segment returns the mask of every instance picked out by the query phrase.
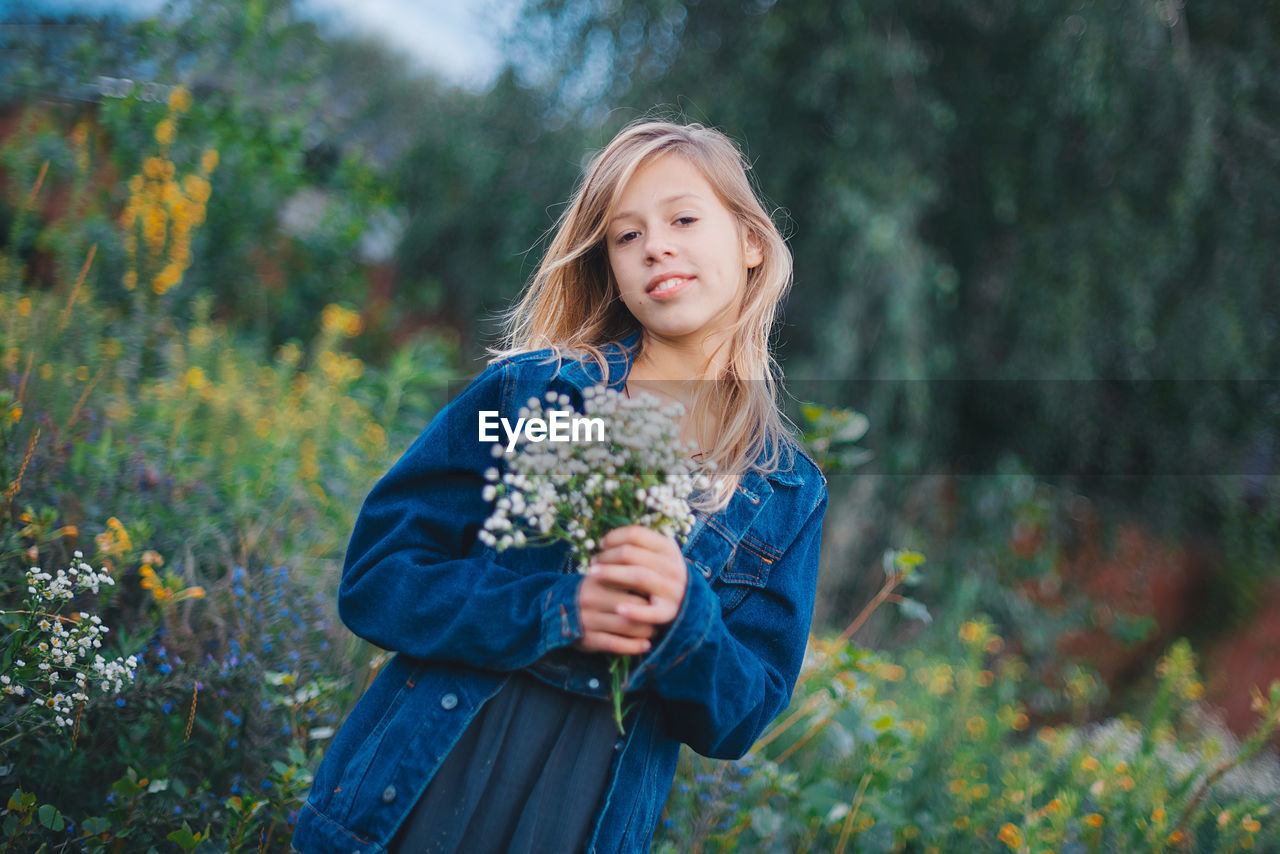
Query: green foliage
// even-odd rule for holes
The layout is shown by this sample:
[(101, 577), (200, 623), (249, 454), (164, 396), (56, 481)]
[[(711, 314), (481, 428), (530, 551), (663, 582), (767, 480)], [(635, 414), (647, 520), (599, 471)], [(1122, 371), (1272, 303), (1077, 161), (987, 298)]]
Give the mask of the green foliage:
[[(264, 360), (259, 345), (209, 317), (217, 296), (180, 287), (147, 290), (139, 280), (133, 298), (122, 302), (93, 286), (94, 261), (120, 255), (129, 234), (90, 217), (45, 223), (35, 216), (45, 193), (67, 187), (92, 210), (73, 138), (68, 162), (38, 157), (42, 138), (35, 130), (6, 141), (7, 202), (15, 214), (9, 239), (0, 250), (0, 476), (0, 601), (9, 631), (0, 639), (5, 685), (31, 689), (0, 694), (0, 780), (21, 790), (0, 821), (8, 846), (19, 850), (45, 843), (52, 850), (283, 850), (324, 746), (375, 665), (336, 621), (327, 587), (361, 498), (438, 405), (453, 352), (447, 342), (417, 340), (380, 372), (349, 352), (364, 328), (360, 314), (333, 304), (314, 312), (315, 335), (306, 346), (289, 341)], [(106, 659), (137, 653), (138, 675), (114, 697), (68, 694), (48, 715), (31, 715), (44, 693), (32, 647), (48, 634), (33, 622), (68, 619), (73, 639), (99, 613), (112, 630), (98, 650)], [(116, 580), (116, 596), (99, 602), (83, 590), (32, 615), (25, 568), (66, 566), (73, 550), (82, 550)], [(58, 263), (45, 287), (32, 287), (29, 246), (55, 247)], [(184, 173), (182, 158), (203, 155), (174, 145), (143, 165), (160, 176)]]
[[(1220, 532), (1227, 519), (1239, 526), (1213, 611), (1243, 610), (1269, 568), (1253, 544), (1276, 540), (1275, 516), (1276, 400), (1266, 382), (1280, 367), (1280, 291), (1273, 284), (1280, 216), (1280, 106), (1275, 99), (1280, 16), (1251, 4), (1077, 3), (1072, 0), (996, 5), (965, 0), (911, 3), (800, 0), (796, 2), (533, 0), (512, 43), (522, 73), (555, 86), (558, 107), (581, 121), (594, 141), (659, 105), (679, 117), (714, 124), (743, 141), (764, 195), (784, 207), (799, 283), (787, 305), (788, 332), (779, 339), (791, 381), (819, 380), (822, 392), (805, 397), (860, 410), (870, 419), (878, 472), (994, 474), (1011, 453), (1037, 476), (1065, 477), (1067, 487), (1142, 512), (1174, 531)], [(852, 567), (875, 559), (871, 549), (847, 555)]]
[(1256, 707), (1263, 717), (1254, 733), (1241, 744), (1212, 722), (1194, 702), (1202, 693), (1188, 645), (1179, 641), (1160, 662), (1158, 698), (1141, 719), (1125, 717), (1082, 726), (1034, 726), (1023, 703), (1025, 667), (982, 620), (963, 624), (957, 650), (948, 658), (907, 651), (902, 664), (841, 641), (814, 640), (792, 704), (744, 761), (719, 763), (684, 752), (654, 851), (1004, 852), (1009, 851), (1203, 851), (1268, 850), (1280, 842), (1274, 807), (1280, 776), (1274, 757), (1258, 758), (1259, 751), (1276, 730), (1280, 683)]
[[(418, 77), (374, 45), (329, 34), (285, 1), (191, 0), (146, 21), (77, 17), (69, 27), (33, 28), (0, 57), (0, 97), (16, 123), (0, 154), (0, 606), (21, 604), (26, 566), (60, 566), (80, 547), (121, 582), (101, 614), (113, 629), (105, 657), (142, 652), (139, 676), (117, 699), (84, 705), (72, 733), (50, 738), (9, 694), (0, 708), (0, 779), (13, 793), (0, 819), (6, 849), (280, 851), (324, 745), (381, 660), (353, 647), (331, 612), (335, 564), (361, 495), (435, 410), (458, 353), (470, 357), (493, 331), (492, 315), (532, 272), (538, 245), (579, 171), (579, 155), (658, 103), (740, 138), (789, 235), (798, 275), (780, 342), (790, 379), (819, 382), (800, 413), (811, 450), (834, 478), (819, 622), (838, 623), (867, 602), (840, 640), (816, 640), (792, 706), (743, 763), (711, 763), (685, 753), (656, 850), (913, 851), (1266, 850), (1277, 847), (1275, 761), (1260, 756), (1279, 698), (1257, 696), (1260, 729), (1238, 744), (1198, 711), (1202, 691), (1188, 647), (1172, 646), (1150, 681), (1116, 707), (1100, 674), (1063, 658), (1062, 638), (1085, 627), (1130, 648), (1160, 648), (1153, 614), (1099, 609), (1062, 570), (1079, 548), (1081, 508), (1175, 507), (1183, 530), (1209, 530), (1223, 545), (1226, 568), (1204, 613), (1242, 612), (1272, 567), (1278, 533), (1273, 400), (1242, 379), (1276, 371), (1277, 62), (1275, 10), (1228, 5), (926, 2), (532, 1), (510, 48), (525, 59), (484, 94), (462, 93)], [(149, 256), (130, 251), (120, 217), (145, 186), (207, 175), (210, 191), (181, 276), (156, 291), (153, 278), (183, 254), (168, 240)], [(1041, 478), (1040, 474), (1217, 472), (1204, 480)], [(398, 281), (369, 289), (369, 264), (393, 247)], [(875, 477), (927, 472), (1000, 474), (981, 479)], [(884, 557), (885, 582), (858, 570)]]

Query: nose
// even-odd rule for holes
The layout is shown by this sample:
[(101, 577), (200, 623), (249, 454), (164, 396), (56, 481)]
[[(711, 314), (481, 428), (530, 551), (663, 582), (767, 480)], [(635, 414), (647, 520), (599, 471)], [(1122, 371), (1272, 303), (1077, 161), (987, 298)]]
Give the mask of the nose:
[(674, 247), (666, 230), (661, 228), (653, 228), (646, 231), (644, 239), (645, 259), (647, 263), (653, 263), (665, 257), (671, 257), (674, 253)]

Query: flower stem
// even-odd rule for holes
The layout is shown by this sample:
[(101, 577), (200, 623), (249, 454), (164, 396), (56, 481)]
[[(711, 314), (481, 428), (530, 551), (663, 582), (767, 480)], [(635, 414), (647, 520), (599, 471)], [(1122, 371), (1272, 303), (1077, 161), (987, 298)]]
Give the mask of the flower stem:
[(610, 656), (611, 692), (614, 714), (614, 719), (620, 734), (625, 734), (623, 723), (624, 710), (622, 704), (624, 689), (629, 677), (630, 661), (630, 656), (620, 655)]

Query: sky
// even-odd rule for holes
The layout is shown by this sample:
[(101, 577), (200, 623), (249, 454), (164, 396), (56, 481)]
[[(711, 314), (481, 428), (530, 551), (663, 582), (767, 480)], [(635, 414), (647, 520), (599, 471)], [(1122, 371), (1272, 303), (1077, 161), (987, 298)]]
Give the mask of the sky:
[[(432, 70), (461, 85), (474, 89), (483, 89), (492, 81), (501, 64), (499, 36), (509, 25), (520, 0), (342, 0), (299, 0), (300, 8), (313, 10), (321, 17), (333, 16), (338, 23), (381, 38)], [(0, 12), (16, 3), (20, 6), (58, 12), (126, 12), (142, 15), (154, 13), (163, 7), (163, 0), (0, 0)]]

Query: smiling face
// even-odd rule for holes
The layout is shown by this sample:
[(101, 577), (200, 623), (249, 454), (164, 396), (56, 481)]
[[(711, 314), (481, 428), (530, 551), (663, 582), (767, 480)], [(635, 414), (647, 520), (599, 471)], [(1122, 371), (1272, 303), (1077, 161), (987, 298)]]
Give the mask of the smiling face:
[(705, 356), (718, 336), (728, 331), (735, 320), (749, 269), (761, 264), (761, 251), (721, 201), (700, 170), (682, 155), (666, 152), (638, 168), (622, 190), (605, 232), (609, 262), (623, 302), (644, 328), (646, 350), (665, 349)]

